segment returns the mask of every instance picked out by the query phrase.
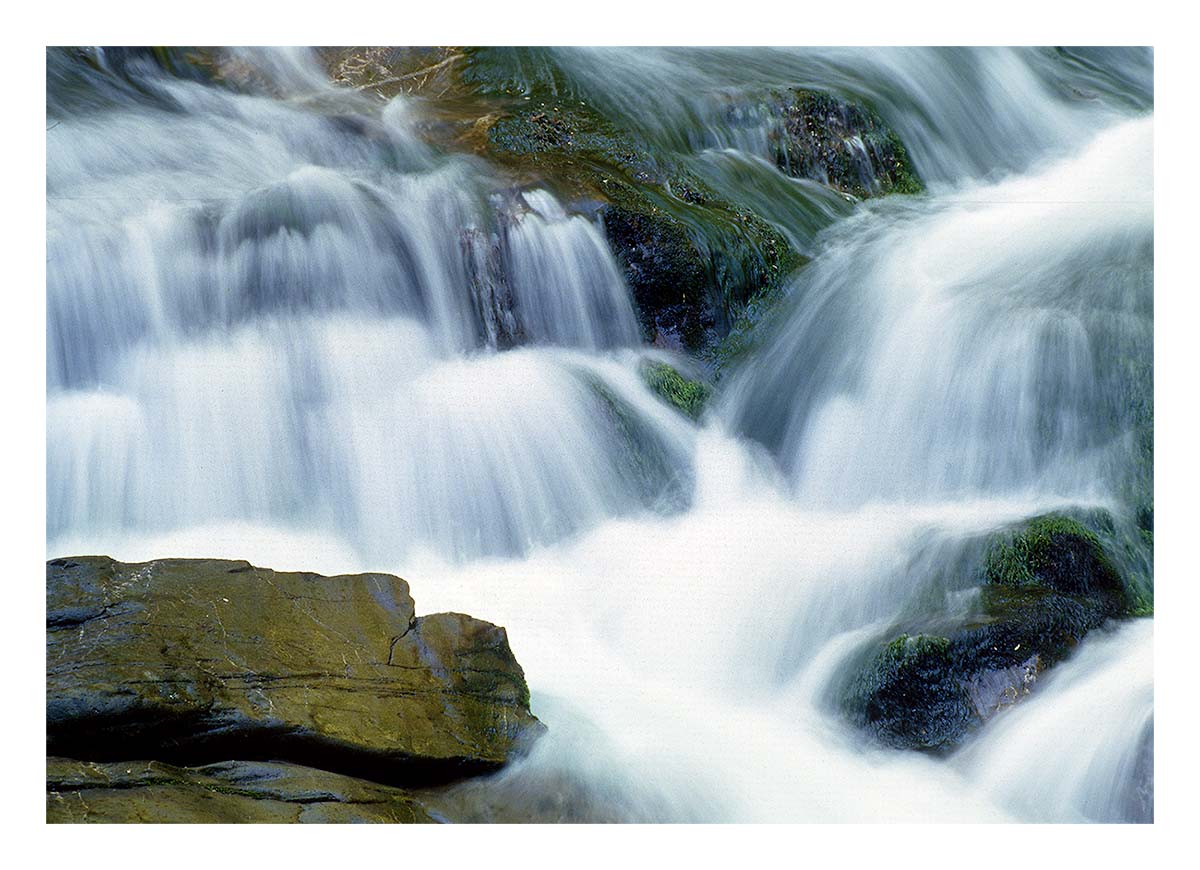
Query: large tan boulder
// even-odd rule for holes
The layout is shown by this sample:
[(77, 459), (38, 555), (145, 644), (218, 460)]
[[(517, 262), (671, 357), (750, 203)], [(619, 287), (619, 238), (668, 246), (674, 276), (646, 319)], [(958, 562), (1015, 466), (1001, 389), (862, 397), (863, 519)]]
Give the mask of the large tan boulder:
[(528, 688), (502, 628), (465, 615), (448, 613), (416, 617), (407, 582), (385, 573), (337, 576), (277, 572), (234, 561), (170, 559), (127, 565), (103, 556), (52, 560), (47, 566), (47, 722), (49, 755), (98, 760), (149, 758), (186, 766), (228, 759), (286, 761), (405, 787), (445, 782), (498, 768), (543, 728), (529, 710)]

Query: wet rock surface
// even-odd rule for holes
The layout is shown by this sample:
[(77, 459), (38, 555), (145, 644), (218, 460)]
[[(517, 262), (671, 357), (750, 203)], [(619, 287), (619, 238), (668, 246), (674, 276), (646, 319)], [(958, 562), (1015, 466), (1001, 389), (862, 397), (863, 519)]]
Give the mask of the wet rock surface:
[(52, 560), (47, 566), (47, 725), (49, 754), (98, 761), (147, 758), (189, 767), (227, 759), (284, 761), (405, 787), (443, 782), (497, 769), (544, 729), (530, 712), (528, 689), (503, 628), (457, 613), (416, 616), (406, 581), (389, 575), (370, 574), (324, 577), (316, 574), (275, 572), (242, 562), (215, 560), (165, 560), (129, 565), (102, 556)]
[(770, 137), (775, 162), (784, 172), (795, 177), (808, 178), (860, 198), (896, 193), (909, 194), (921, 192), (923, 186), (900, 139), (873, 110), (863, 104), (826, 93), (803, 89), (790, 89), (773, 94), (768, 106), (779, 122)]
[[(320, 51), (331, 79), (337, 84), (385, 99), (403, 93), (421, 99), (420, 129), (433, 141), (452, 150), (471, 150), (509, 174), (517, 186), (547, 186), (579, 213), (598, 220), (634, 298), (645, 340), (662, 348), (706, 354), (728, 334), (751, 299), (775, 298), (783, 281), (806, 260), (779, 231), (752, 208), (717, 193), (691, 170), (686, 156), (651, 141), (594, 105), (556, 64), (553, 53), (533, 48), (347, 47)], [(731, 97), (728, 113), (767, 122), (770, 158), (787, 175), (815, 180), (841, 193), (860, 198), (921, 191), (923, 187), (903, 143), (872, 108), (859, 101), (817, 90), (784, 87), (765, 94)]]
[(89, 762), (52, 757), (47, 760), (47, 821), (53, 823), (306, 823), (333, 822), (422, 823), (434, 821), (418, 800), (403, 790), (316, 769), (286, 763), (229, 761), (189, 769), (152, 761)]
[(978, 602), (969, 616), (950, 627), (940, 626), (936, 633), (900, 634), (873, 653), (849, 685), (843, 702), (850, 719), (887, 746), (945, 752), (957, 746), (971, 731), (1033, 691), (1041, 672), (1065, 658), (1086, 634), (1112, 618), (1128, 615), (1132, 607), (1122, 580), (1095, 534), (1075, 519), (1059, 515), (1047, 515), (1029, 520), (1019, 527), (993, 536), (988, 544)]
[(618, 127), (588, 108), (556, 98), (520, 103), (488, 127), (484, 154), (513, 171), (527, 183), (545, 183), (585, 212), (597, 215), (634, 298), (647, 340), (666, 348), (696, 350), (728, 331), (733, 311), (764, 287), (781, 281), (804, 260), (777, 230), (753, 212), (719, 196), (704, 183), (631, 132)]

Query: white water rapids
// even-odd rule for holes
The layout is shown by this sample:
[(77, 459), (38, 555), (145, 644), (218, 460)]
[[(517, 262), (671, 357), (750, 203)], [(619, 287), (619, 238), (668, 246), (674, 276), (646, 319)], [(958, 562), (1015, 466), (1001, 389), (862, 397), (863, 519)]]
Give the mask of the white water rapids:
[(842, 720), (831, 693), (845, 662), (908, 611), (965, 595), (973, 580), (945, 570), (968, 539), (1054, 507), (1107, 507), (1119, 520), (1133, 510), (1122, 487), (1133, 435), (1113, 407), (1126, 362), (1148, 359), (1152, 338), (1152, 125), (1149, 57), (1137, 52), (1058, 66), (1039, 51), (825, 50), (744, 54), (684, 50), (555, 52), (556, 61), (616, 113), (715, 167), (746, 163), (791, 196), (799, 184), (762, 165), (754, 125), (728, 125), (705, 94), (730, 92), (750, 81), (822, 84), (872, 99), (909, 145), (930, 193), (857, 205), (820, 235), (764, 345), (727, 380), (699, 426), (665, 406), (642, 384), (637, 367), (647, 357), (686, 361), (641, 346), (634, 306), (600, 228), (541, 190), (511, 191), (478, 158), (437, 153), (413, 132), (417, 104), (398, 97), (385, 107), (329, 84), (307, 52), (246, 52), (277, 83), (276, 95), (241, 94), (135, 67), (90, 110), (52, 100), (48, 135), (48, 549), (51, 557), (101, 552), (126, 561), (187, 556), (242, 558), (274, 569), (391, 571), (410, 580), (419, 613), (458, 610), (505, 626), (548, 732), (529, 756), (500, 774), (520, 788), (543, 773), (569, 777), (637, 821), (1138, 821), (1153, 711), (1151, 619), (1132, 620), (1095, 632), (1024, 702), (996, 717), (947, 759), (874, 747)]

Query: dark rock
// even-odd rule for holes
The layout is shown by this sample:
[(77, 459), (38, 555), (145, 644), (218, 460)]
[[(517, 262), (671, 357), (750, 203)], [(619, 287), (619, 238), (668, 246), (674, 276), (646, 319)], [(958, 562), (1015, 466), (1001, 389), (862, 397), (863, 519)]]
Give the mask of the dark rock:
[[(1122, 596), (1124, 588), (1121, 578), (1105, 552), (1096, 534), (1073, 518), (1052, 514), (1030, 519), (1021, 529), (994, 541), (987, 554), (985, 570), (987, 581), (992, 585), (1017, 588), (1038, 587), (1069, 595), (1092, 596)], [(1121, 608), (1121, 601), (1110, 603), (1114, 613)]]
[(715, 194), (696, 178), (681, 171), (660, 190), (646, 184), (636, 188), (607, 184), (611, 199), (601, 212), (606, 237), (633, 293), (648, 337), (662, 346), (673, 347), (673, 341), (690, 350), (698, 350), (718, 340), (728, 332), (736, 314), (753, 296), (778, 285), (807, 260), (794, 250), (780, 232), (756, 214)]
[(434, 821), (419, 801), (403, 790), (293, 764), (233, 761), (192, 768), (182, 768), (154, 761), (88, 762), (52, 757), (47, 760), (47, 823), (290, 823), (341, 822), (422, 823)]
[(1067, 656), (1087, 633), (1111, 618), (1129, 614), (1130, 605), (1121, 579), (1094, 533), (1075, 520), (1058, 514), (1029, 519), (1020, 528), (994, 536), (987, 548), (978, 605), (969, 617), (930, 636), (901, 634), (872, 654), (851, 682), (845, 694), (845, 707), (851, 719), (885, 744), (893, 747), (945, 751), (957, 745), (975, 728), (1032, 692), (1041, 673)]
[(684, 225), (660, 209), (610, 204), (602, 210), (605, 234), (631, 291), (646, 335), (652, 342), (674, 348), (698, 348), (716, 327), (716, 314), (710, 295), (710, 282), (707, 258), (693, 242)]
[(529, 712), (528, 688), (502, 628), (457, 613), (416, 617), (406, 581), (386, 574), (336, 576), (277, 572), (222, 560), (166, 560), (126, 565), (103, 556), (53, 560), (47, 566), (47, 721), (49, 754), (91, 760), (149, 758), (190, 766), (228, 759), (287, 761), (394, 784), (441, 782), (496, 769), (543, 728)]
[(460, 246), (466, 267), (472, 301), (480, 328), (480, 337), (485, 345), (505, 349), (521, 344), (525, 339), (524, 330), (515, 313), (515, 303), (504, 267), (502, 237), (497, 233), (475, 228), (467, 228), (460, 233)]
[(478, 151), (513, 174), (519, 184), (546, 185), (578, 211), (599, 216), (608, 241), (634, 297), (646, 338), (663, 346), (697, 349), (719, 338), (729, 327), (734, 311), (764, 287), (781, 281), (804, 261), (777, 229), (750, 210), (721, 196), (683, 166), (678, 158), (608, 119), (583, 102), (546, 89), (511, 102), (489, 119)]
[(769, 104), (779, 120), (771, 138), (777, 165), (788, 174), (815, 180), (860, 198), (894, 193), (913, 194), (924, 189), (905, 148), (898, 137), (873, 110), (863, 104), (826, 93), (802, 89), (791, 89), (772, 95)]

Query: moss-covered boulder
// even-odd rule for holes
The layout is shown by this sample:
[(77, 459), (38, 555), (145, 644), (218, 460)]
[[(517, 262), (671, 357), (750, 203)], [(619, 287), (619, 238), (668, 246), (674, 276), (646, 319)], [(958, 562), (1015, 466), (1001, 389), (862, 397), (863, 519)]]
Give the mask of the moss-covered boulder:
[(1121, 608), (1125, 585), (1096, 534), (1076, 519), (1058, 514), (1050, 514), (1031, 519), (1020, 528), (994, 540), (987, 552), (985, 570), (987, 582), (993, 586), (1014, 589), (1043, 589), (1065, 594), (1106, 599), (1112, 597), (1111, 608), (1115, 613)]
[(813, 179), (848, 194), (862, 198), (896, 193), (911, 194), (920, 192), (923, 187), (906, 149), (894, 131), (868, 106), (827, 93), (804, 89), (789, 89), (772, 94), (766, 102), (778, 120), (770, 136), (775, 162), (785, 172), (793, 176)]
[(712, 388), (702, 381), (685, 378), (679, 371), (666, 363), (646, 361), (639, 368), (639, 373), (649, 389), (659, 396), (662, 400), (693, 420), (698, 420), (712, 393)]
[(556, 98), (520, 104), (488, 128), (486, 155), (516, 172), (523, 181), (548, 185), (566, 200), (598, 215), (610, 246), (632, 292), (647, 338), (667, 347), (696, 349), (727, 331), (732, 312), (763, 287), (779, 281), (804, 261), (779, 232), (756, 214), (717, 195), (700, 180), (629, 131), (623, 130), (589, 109)]
[(721, 198), (696, 177), (681, 172), (664, 188), (607, 186), (614, 194), (601, 211), (606, 237), (632, 291), (648, 338), (663, 347), (700, 351), (727, 334), (738, 313), (754, 295), (778, 286), (805, 261), (775, 228), (752, 211)]
[(285, 763), (229, 761), (189, 769), (154, 761), (88, 762), (52, 757), (47, 760), (47, 823), (426, 823), (435, 821), (418, 800), (407, 791), (329, 772)]
[(476, 151), (512, 174), (518, 183), (548, 186), (575, 210), (597, 216), (632, 291), (647, 339), (667, 347), (697, 349), (725, 334), (735, 310), (766, 285), (779, 281), (804, 261), (776, 228), (748, 208), (720, 195), (689, 170), (685, 160), (608, 117), (574, 93), (548, 57), (529, 55), (518, 50), (467, 49), (460, 79), (488, 104), (489, 112), (474, 126)]
[(47, 564), (47, 725), (49, 754), (91, 760), (146, 758), (189, 766), (229, 759), (287, 761), (393, 784), (440, 782), (498, 768), (543, 727), (530, 713), (528, 690), (503, 628), (452, 612), (416, 617), (406, 581), (383, 573), (340, 576), (276, 572), (241, 562), (214, 560), (164, 560), (128, 565), (105, 557), (55, 559)]
[(871, 652), (847, 688), (844, 705), (851, 719), (888, 746), (939, 751), (951, 750), (972, 730), (1031, 692), (1041, 672), (1063, 659), (1088, 632), (1114, 617), (1129, 615), (1132, 607), (1121, 579), (1095, 534), (1076, 520), (1062, 515), (1045, 515), (994, 536), (987, 544), (978, 601), (969, 617), (938, 626), (936, 633), (897, 636)]

